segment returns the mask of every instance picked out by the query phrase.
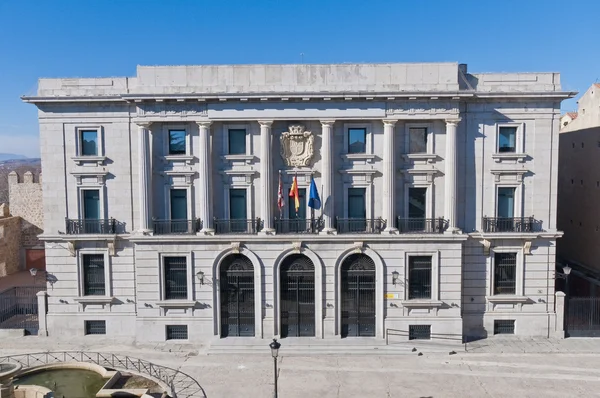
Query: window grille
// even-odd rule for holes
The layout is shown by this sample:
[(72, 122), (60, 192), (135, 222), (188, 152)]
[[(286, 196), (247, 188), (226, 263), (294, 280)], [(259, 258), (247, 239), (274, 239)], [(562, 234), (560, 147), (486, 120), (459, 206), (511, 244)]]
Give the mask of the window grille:
[(188, 329), (187, 325), (167, 325), (166, 328), (166, 340), (187, 340), (188, 338)]
[(102, 320), (87, 320), (89, 321), (85, 321), (85, 334), (88, 335), (105, 335), (106, 333), (106, 321)]
[(494, 335), (501, 334), (514, 334), (515, 322), (515, 320), (494, 320)]
[(186, 257), (165, 257), (164, 260), (165, 298), (166, 300), (173, 299), (187, 299), (187, 270)]
[(431, 338), (431, 325), (409, 325), (409, 340), (430, 340)]
[(411, 256), (409, 259), (409, 273), (408, 277), (409, 281), (409, 292), (408, 299), (431, 299), (431, 283), (432, 261), (432, 256)]
[(516, 253), (495, 253), (494, 260), (494, 294), (516, 294)]
[(98, 295), (102, 296), (106, 294), (105, 283), (105, 273), (104, 254), (85, 254), (82, 256), (83, 264), (83, 285), (84, 295)]

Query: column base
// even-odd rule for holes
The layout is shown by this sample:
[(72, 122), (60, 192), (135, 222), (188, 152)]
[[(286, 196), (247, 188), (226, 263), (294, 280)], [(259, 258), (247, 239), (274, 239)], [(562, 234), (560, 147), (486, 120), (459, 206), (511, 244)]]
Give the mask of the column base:
[(258, 235), (275, 235), (276, 233), (275, 229), (273, 228), (263, 228), (259, 233), (258, 231)]
[(393, 228), (389, 227), (391, 228), (385, 228), (382, 232), (382, 234), (386, 234), (395, 235), (399, 234), (399, 230), (397, 228)]
[(337, 235), (337, 230), (333, 228), (324, 228), (323, 230), (319, 232), (319, 235)]
[(210, 228), (204, 228), (195, 234), (198, 236), (206, 235), (209, 236), (214, 236), (215, 234), (215, 230)]

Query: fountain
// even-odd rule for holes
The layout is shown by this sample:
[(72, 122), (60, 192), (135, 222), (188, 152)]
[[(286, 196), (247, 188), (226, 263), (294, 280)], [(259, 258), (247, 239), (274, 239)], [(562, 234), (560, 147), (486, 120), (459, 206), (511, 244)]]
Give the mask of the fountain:
[(6, 363), (0, 363), (0, 398), (15, 398), (13, 382), (13, 377), (20, 371), (22, 367), (20, 364)]

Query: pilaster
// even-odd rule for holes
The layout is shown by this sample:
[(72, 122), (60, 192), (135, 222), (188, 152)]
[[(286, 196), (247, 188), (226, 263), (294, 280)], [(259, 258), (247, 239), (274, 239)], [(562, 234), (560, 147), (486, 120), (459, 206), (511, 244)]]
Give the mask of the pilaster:
[(267, 120), (260, 120), (260, 136), (261, 158), (260, 163), (261, 191), (260, 212), (263, 223), (262, 233), (267, 234), (272, 234), (276, 231), (273, 227), (273, 200), (274, 198), (272, 194), (272, 152), (271, 143), (272, 139), (271, 132), (271, 128), (273, 121)]
[(199, 129), (199, 147), (198, 172), (199, 176), (198, 183), (199, 217), (202, 223), (202, 227), (200, 234), (210, 235), (214, 234), (212, 219), (212, 197), (210, 192), (211, 170), (211, 164), (210, 131), (211, 121), (197, 122)]
[(456, 158), (457, 136), (457, 127), (460, 121), (460, 118), (446, 120), (446, 146), (445, 169), (445, 216), (449, 221), (447, 232), (450, 233), (460, 233), (460, 230), (457, 226), (457, 185), (456, 174), (457, 162)]
[(322, 233), (327, 234), (331, 234), (335, 233), (334, 223), (335, 213), (334, 193), (333, 184), (334, 175), (333, 164), (333, 130), (334, 120), (321, 120), (322, 130), (321, 161), (322, 167), (321, 173), (322, 185), (322, 210), (324, 226)]
[(395, 227), (395, 169), (396, 171), (394, 151), (395, 145), (395, 128), (396, 120), (383, 120), (384, 126), (384, 141), (383, 164), (383, 206), (382, 213), (383, 217), (386, 221), (386, 227), (384, 232), (389, 233), (395, 233), (398, 231)]
[(139, 190), (138, 195), (139, 223), (138, 233), (146, 234), (150, 232), (151, 204), (151, 198), (152, 178), (150, 144), (151, 136), (151, 132), (150, 128), (151, 122), (141, 122), (136, 124), (138, 125), (138, 170)]

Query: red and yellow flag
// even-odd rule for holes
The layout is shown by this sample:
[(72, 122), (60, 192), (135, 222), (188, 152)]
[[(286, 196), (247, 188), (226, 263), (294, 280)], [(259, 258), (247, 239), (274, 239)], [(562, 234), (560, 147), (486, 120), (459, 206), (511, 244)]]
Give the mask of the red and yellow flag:
[(297, 176), (294, 176), (293, 183), (289, 193), (289, 197), (293, 197), (294, 199), (296, 213), (297, 213), (300, 206), (300, 204), (298, 188)]

